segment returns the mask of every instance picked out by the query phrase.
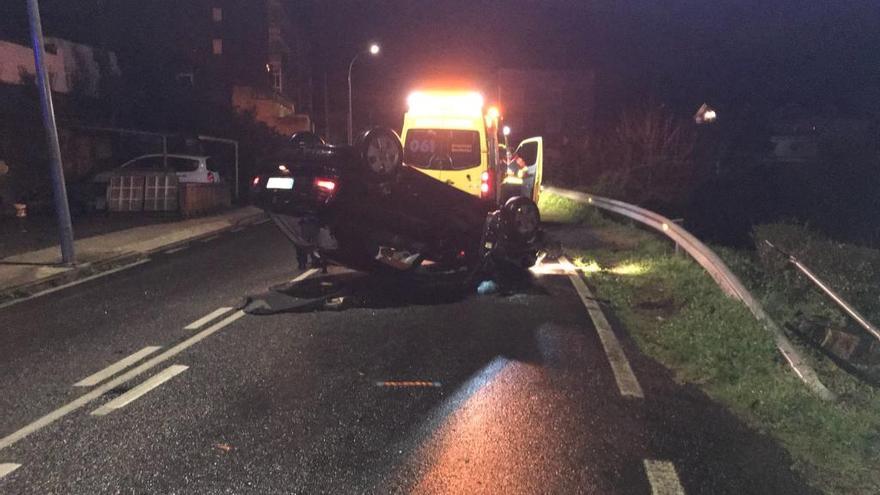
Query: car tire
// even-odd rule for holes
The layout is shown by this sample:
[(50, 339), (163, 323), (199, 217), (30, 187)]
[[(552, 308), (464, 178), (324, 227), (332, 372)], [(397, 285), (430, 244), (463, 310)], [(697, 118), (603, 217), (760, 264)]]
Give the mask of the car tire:
[(385, 180), (390, 179), (396, 176), (402, 164), (403, 150), (400, 139), (396, 132), (389, 128), (377, 127), (365, 131), (358, 136), (354, 146), (359, 159), (368, 173), (373, 176)]
[(507, 200), (501, 209), (501, 219), (505, 229), (508, 229), (508, 234), (517, 239), (524, 242), (532, 242), (537, 238), (540, 228), (540, 215), (538, 207), (531, 199), (521, 196), (517, 196)]

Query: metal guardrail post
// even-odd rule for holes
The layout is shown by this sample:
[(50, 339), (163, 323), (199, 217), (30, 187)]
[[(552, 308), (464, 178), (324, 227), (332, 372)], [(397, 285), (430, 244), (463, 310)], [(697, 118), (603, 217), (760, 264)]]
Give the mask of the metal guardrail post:
[(825, 283), (813, 272), (799, 261), (796, 257), (784, 251), (765, 239), (764, 242), (772, 248), (778, 251), (784, 256), (800, 271), (815, 284), (864, 329), (880, 342), (880, 331), (860, 313)]
[(667, 236), (682, 247), (697, 263), (701, 265), (727, 295), (742, 302), (759, 322), (772, 334), (778, 349), (795, 373), (816, 395), (825, 400), (834, 400), (835, 396), (819, 379), (816, 373), (803, 358), (790, 341), (741, 282), (715, 253), (695, 237), (672, 220), (649, 210), (623, 202), (590, 194), (546, 186), (545, 191), (577, 202), (586, 204), (621, 215), (653, 228)]

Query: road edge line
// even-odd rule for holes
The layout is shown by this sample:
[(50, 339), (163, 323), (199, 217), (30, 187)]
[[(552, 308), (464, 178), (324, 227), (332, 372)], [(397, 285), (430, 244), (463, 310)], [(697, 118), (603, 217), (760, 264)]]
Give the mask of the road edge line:
[(587, 311), (593, 323), (611, 368), (621, 395), (636, 398), (644, 398), (644, 394), (621, 345), (600, 307), (596, 302), (595, 298), (575, 268), (568, 259), (563, 256), (558, 259), (567, 272), (570, 280)]
[(84, 283), (131, 268), (150, 262), (152, 258), (146, 257), (125, 265), (101, 272), (85, 277), (74, 280), (70, 282), (47, 289), (19, 298), (0, 303), (0, 310), (12, 306), (16, 304), (30, 300), (62, 290)]

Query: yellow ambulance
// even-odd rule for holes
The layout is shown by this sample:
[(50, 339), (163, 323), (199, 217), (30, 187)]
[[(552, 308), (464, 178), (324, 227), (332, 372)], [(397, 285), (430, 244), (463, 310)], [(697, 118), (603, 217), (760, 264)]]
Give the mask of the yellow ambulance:
[[(484, 99), (478, 91), (414, 91), (408, 98), (408, 110), (405, 115), (401, 136), (404, 150), (404, 163), (415, 168), (432, 177), (471, 194), (496, 203), (502, 201), (500, 186), (508, 175), (506, 159), (500, 151), (500, 113), (497, 107), (490, 107), (484, 112)], [(517, 154), (525, 159), (529, 170), (522, 193), (537, 202), (539, 194), (543, 160), (542, 138), (531, 138), (524, 141), (517, 150)]]

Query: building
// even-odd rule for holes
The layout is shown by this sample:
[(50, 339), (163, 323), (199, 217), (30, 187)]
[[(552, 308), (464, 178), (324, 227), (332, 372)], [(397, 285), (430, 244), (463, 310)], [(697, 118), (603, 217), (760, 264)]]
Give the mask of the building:
[(308, 42), (286, 3), (280, 0), (257, 0), (245, 2), (238, 0), (194, 0), (185, 2), (168, 2), (165, 18), (169, 20), (170, 26), (155, 25), (153, 29), (168, 38), (164, 46), (169, 47), (173, 77), (182, 85), (189, 86), (198, 92), (232, 104), (238, 110), (252, 112), (257, 119), (283, 133), (311, 128), (312, 89), (308, 59)]
[[(120, 72), (115, 53), (59, 38), (46, 37), (44, 48), (46, 52), (45, 63), (51, 87), (54, 92), (62, 94), (71, 94), (96, 98), (100, 96), (102, 78), (118, 77)], [(0, 41), (0, 83), (11, 85), (25, 85), (35, 80), (36, 76), (33, 52), (31, 47), (8, 41)]]

